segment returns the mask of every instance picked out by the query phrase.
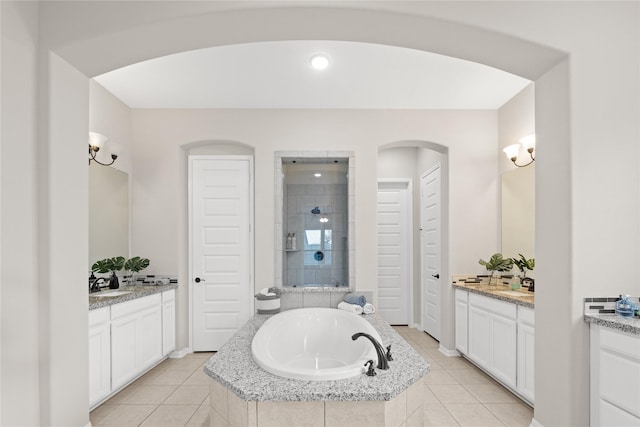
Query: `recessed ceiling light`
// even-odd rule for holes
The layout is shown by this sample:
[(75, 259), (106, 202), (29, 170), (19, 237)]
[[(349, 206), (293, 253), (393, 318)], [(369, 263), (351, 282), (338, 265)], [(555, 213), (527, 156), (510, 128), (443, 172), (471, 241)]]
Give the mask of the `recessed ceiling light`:
[(322, 176), (322, 174), (320, 173), (314, 173), (314, 177), (318, 178)]
[(312, 67), (317, 70), (322, 70), (326, 69), (329, 65), (329, 57), (325, 54), (319, 53), (311, 56), (309, 61)]

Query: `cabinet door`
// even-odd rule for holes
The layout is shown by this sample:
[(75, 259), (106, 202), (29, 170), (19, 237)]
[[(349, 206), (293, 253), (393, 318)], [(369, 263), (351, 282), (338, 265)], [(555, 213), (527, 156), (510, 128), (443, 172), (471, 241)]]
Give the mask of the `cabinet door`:
[(468, 357), (482, 367), (488, 369), (490, 365), (490, 314), (484, 310), (469, 304), (468, 309)]
[(456, 290), (455, 311), (455, 342), (457, 350), (466, 355), (468, 352), (468, 305), (466, 301), (466, 292)]
[(116, 320), (112, 321), (111, 330), (112, 364), (112, 389), (114, 390), (125, 384), (129, 380), (133, 378), (138, 372), (136, 361), (136, 350), (137, 320), (138, 316), (133, 315), (124, 316)]
[(162, 310), (161, 305), (156, 305), (140, 314), (137, 322), (136, 363), (137, 370), (140, 371), (152, 365), (162, 358)]
[(517, 358), (516, 354), (517, 344), (516, 340), (517, 334), (516, 325), (516, 321), (493, 313), (489, 315), (490, 321), (490, 350), (491, 354), (490, 359), (490, 371), (506, 385), (514, 389), (516, 388), (516, 362)]
[(107, 307), (89, 312), (89, 406), (91, 407), (110, 394), (111, 388), (111, 359), (109, 312)]
[(163, 336), (162, 343), (163, 347), (162, 352), (164, 356), (168, 354), (175, 349), (175, 301), (171, 301), (169, 302), (163, 303), (163, 316), (162, 314), (163, 330), (162, 328)]
[(527, 400), (534, 405), (534, 355), (535, 333), (535, 314), (533, 309), (520, 306), (518, 308), (518, 334), (517, 338), (518, 342), (517, 381), (517, 391)]

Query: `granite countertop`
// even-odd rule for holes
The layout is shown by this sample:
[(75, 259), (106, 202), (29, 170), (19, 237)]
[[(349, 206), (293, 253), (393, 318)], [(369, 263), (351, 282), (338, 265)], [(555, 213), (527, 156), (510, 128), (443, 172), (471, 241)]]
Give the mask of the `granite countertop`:
[(298, 286), (283, 286), (278, 288), (281, 293), (325, 293), (329, 292), (342, 293), (349, 293), (354, 291), (348, 287), (324, 286), (309, 286), (300, 285)]
[[(177, 288), (177, 284), (170, 284), (166, 285), (146, 285), (122, 286), (112, 291), (126, 291), (131, 293), (110, 297), (96, 297), (95, 294), (89, 294), (89, 310), (92, 310), (131, 300), (166, 291)], [(102, 293), (107, 294), (110, 289), (101, 291)]]
[(640, 335), (640, 317), (624, 317), (613, 314), (585, 314), (584, 319), (587, 323), (591, 323), (603, 326), (633, 335)]
[(429, 364), (377, 314), (362, 316), (377, 329), (383, 341), (383, 346), (391, 345), (394, 360), (389, 362), (390, 370), (376, 370), (377, 375), (372, 377), (363, 375), (343, 380), (317, 381), (294, 380), (276, 376), (260, 368), (254, 361), (251, 354), (251, 341), (259, 328), (271, 315), (256, 315), (245, 324), (207, 363), (204, 369), (207, 374), (236, 393), (240, 398), (249, 401), (389, 401), (421, 378), (429, 371)]
[[(530, 292), (524, 288), (516, 291), (512, 291), (509, 287), (502, 285), (489, 285), (485, 283), (464, 283), (463, 281), (460, 281), (452, 283), (453, 287), (500, 300), (530, 308), (534, 308), (534, 293)], [(516, 292), (522, 295), (505, 294), (505, 292)]]

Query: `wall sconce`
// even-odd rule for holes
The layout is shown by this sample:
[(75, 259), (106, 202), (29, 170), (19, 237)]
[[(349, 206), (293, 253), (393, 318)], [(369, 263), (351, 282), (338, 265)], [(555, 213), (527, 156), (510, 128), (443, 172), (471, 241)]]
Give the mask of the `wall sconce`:
[(112, 149), (111, 155), (112, 161), (109, 163), (103, 163), (97, 160), (96, 156), (98, 152), (104, 145), (107, 142), (108, 138), (101, 134), (94, 132), (89, 132), (89, 166), (92, 160), (101, 165), (108, 166), (112, 165), (115, 161), (117, 159), (118, 155), (113, 152), (116, 150)]
[[(535, 143), (536, 139), (534, 134), (523, 137), (520, 140), (520, 144), (513, 144), (506, 147), (503, 150), (507, 157), (512, 161), (515, 166), (519, 167), (523, 167), (527, 166), (531, 164), (536, 160), (533, 154), (535, 149)], [(530, 162), (521, 165), (516, 162), (519, 155), (520, 149), (522, 147), (529, 153), (530, 157)]]

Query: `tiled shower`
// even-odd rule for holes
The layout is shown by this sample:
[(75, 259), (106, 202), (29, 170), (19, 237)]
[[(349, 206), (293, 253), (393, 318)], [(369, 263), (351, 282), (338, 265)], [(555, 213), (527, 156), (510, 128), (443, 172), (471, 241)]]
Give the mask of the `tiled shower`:
[(291, 286), (347, 286), (349, 277), (348, 260), (348, 185), (347, 180), (348, 164), (314, 164), (308, 162), (300, 165), (292, 164), (283, 166), (284, 178), (284, 222), (283, 226), (284, 270), (284, 284)]

